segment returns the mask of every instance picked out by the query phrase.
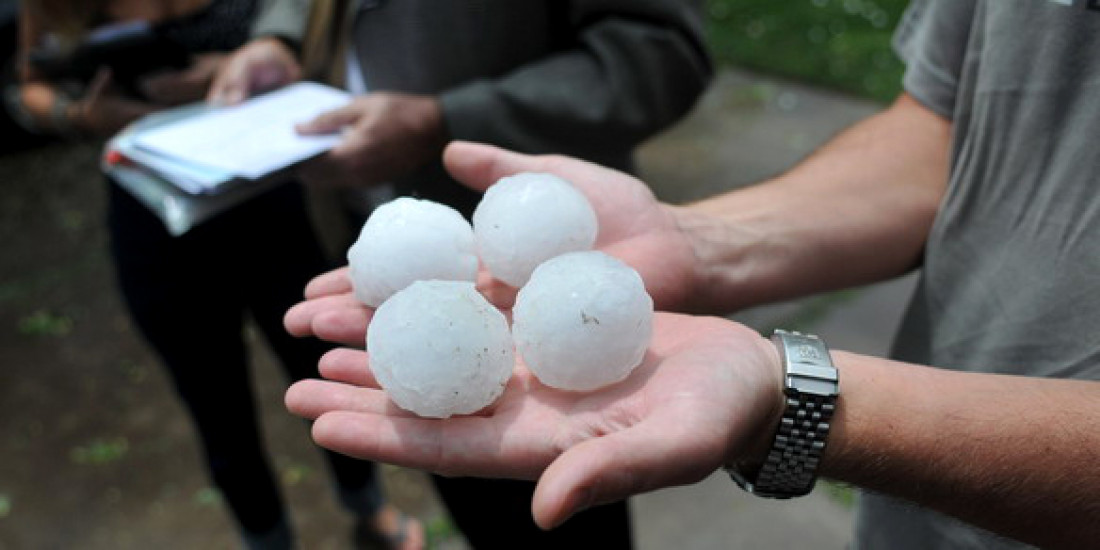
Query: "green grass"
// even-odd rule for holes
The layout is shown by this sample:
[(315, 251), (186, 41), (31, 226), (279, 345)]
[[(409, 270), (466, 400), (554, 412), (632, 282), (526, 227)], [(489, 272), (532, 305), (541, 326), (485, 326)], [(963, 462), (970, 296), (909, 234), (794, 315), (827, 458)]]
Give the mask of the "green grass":
[(772, 0), (707, 0), (709, 42), (717, 61), (836, 89), (884, 102), (890, 101), (899, 93), (903, 66), (891, 49), (890, 42), (894, 27), (908, 2), (904, 0), (794, 0), (779, 2)]

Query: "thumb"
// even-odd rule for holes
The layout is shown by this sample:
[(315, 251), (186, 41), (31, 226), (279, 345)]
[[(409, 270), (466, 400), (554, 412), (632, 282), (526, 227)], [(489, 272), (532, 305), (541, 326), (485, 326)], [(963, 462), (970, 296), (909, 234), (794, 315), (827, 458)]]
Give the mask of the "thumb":
[(502, 177), (509, 176), (520, 172), (537, 171), (545, 163), (538, 157), (517, 153), (486, 144), (457, 141), (453, 141), (444, 151), (444, 163), (448, 172), (457, 180), (475, 191), (484, 191)]
[(697, 482), (716, 469), (721, 462), (719, 450), (711, 458), (696, 438), (685, 431), (683, 419), (681, 415), (663, 422), (648, 420), (622, 431), (585, 441), (569, 449), (550, 464), (539, 479), (532, 503), (532, 513), (537, 524), (544, 529), (556, 527), (578, 512), (595, 505), (618, 501), (633, 495), (659, 488)]
[(361, 106), (354, 103), (342, 107), (322, 113), (310, 121), (296, 125), (297, 132), (304, 135), (327, 134), (336, 132), (345, 126), (353, 124), (362, 116)]

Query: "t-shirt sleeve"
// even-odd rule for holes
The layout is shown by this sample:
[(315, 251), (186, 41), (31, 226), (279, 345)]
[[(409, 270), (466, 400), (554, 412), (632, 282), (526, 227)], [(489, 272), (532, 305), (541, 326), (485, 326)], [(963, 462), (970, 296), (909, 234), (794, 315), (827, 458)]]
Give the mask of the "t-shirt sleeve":
[(903, 84), (905, 91), (918, 101), (938, 114), (949, 119), (953, 118), (959, 83), (967, 53), (977, 0), (913, 0), (903, 15), (893, 38), (893, 47), (906, 66)]

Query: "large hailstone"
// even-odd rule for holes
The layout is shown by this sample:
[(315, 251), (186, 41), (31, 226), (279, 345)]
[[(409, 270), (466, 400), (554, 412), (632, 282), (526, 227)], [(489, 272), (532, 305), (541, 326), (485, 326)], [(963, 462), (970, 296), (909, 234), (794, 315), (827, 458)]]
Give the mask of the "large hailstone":
[(372, 371), (381, 386), (399, 407), (425, 417), (443, 418), (475, 412), (493, 403), (501, 394), (513, 370), (514, 358), (513, 343), (505, 317), (478, 293), (473, 283), (453, 281), (419, 281), (392, 296), (377, 309), (368, 329), (367, 346)]
[(487, 190), (474, 213), (473, 224), (481, 259), (494, 277), (516, 287), (525, 284), (537, 266), (547, 260), (564, 253), (592, 249), (597, 235), (597, 221), (595, 212), (584, 196), (567, 181), (551, 174), (539, 173), (523, 173), (503, 178)]
[(357, 240), (349, 250), (347, 256), (355, 296), (368, 306), (377, 307), (392, 295), (418, 280), (443, 280), (476, 281), (478, 266), (476, 243), (471, 225), (453, 208), (431, 201), (402, 197), (382, 205), (375, 209), (364, 225)]
[(652, 329), (653, 303), (639, 274), (621, 261), (597, 251), (564, 254), (546, 262), (536, 269), (528, 282), (519, 292), (513, 311), (513, 333), (518, 351), (531, 371), (546, 385), (565, 390), (582, 391), (592, 390), (623, 380), (641, 362), (650, 342)]

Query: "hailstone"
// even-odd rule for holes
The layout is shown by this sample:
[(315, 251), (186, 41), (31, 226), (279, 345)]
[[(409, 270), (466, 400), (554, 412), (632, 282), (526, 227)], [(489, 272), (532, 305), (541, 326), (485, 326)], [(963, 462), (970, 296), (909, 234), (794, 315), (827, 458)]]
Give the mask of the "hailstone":
[(536, 269), (528, 282), (519, 292), (513, 311), (513, 333), (518, 352), (534, 375), (546, 385), (564, 390), (583, 391), (593, 390), (623, 380), (641, 362), (648, 347), (652, 331), (653, 303), (639, 274), (625, 263), (598, 251), (567, 253), (547, 261)]
[(478, 292), (473, 283), (454, 281), (418, 281), (389, 298), (377, 309), (368, 329), (366, 344), (372, 371), (380, 385), (399, 407), (425, 417), (445, 418), (458, 414), (471, 414), (491, 404), (501, 395), (512, 372), (514, 363), (513, 343), (505, 317)]
[(597, 235), (597, 221), (595, 212), (585, 197), (569, 182), (552, 174), (540, 173), (520, 173), (500, 180), (488, 189), (474, 213), (473, 224), (480, 257), (494, 277), (516, 287), (521, 287), (529, 278), (536, 267), (544, 261), (564, 253), (592, 249)]
[(394, 294), (416, 281), (429, 279), (476, 281), (478, 266), (477, 248), (471, 225), (453, 208), (431, 201), (402, 197), (382, 205), (375, 209), (364, 225), (357, 240), (348, 251), (347, 256), (355, 296), (368, 306), (377, 307)]

